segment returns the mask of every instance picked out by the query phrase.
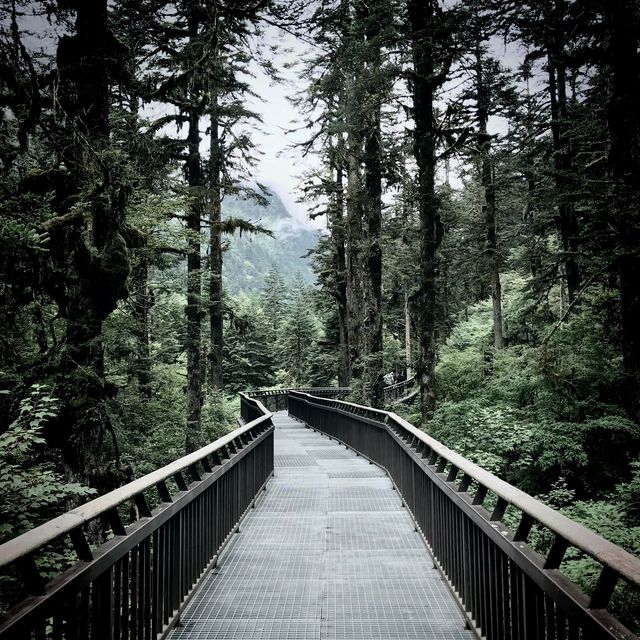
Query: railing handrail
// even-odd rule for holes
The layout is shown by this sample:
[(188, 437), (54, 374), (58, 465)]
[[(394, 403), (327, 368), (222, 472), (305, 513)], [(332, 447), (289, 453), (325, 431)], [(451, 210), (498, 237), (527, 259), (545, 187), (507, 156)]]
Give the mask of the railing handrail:
[(424, 432), (418, 429), (393, 412), (389, 412), (391, 420), (425, 443), (440, 456), (444, 458), (462, 472), (511, 505), (530, 516), (537, 522), (602, 564), (616, 571), (630, 583), (640, 587), (640, 559), (590, 529), (571, 519), (527, 493), (517, 488), (447, 447)]
[(261, 396), (262, 395), (275, 395), (280, 394), (285, 395), (291, 391), (298, 391), (307, 393), (311, 391), (316, 392), (322, 392), (347, 393), (351, 391), (351, 387), (306, 387), (296, 388), (287, 387), (283, 388), (275, 388), (257, 389), (244, 392), (247, 396), (252, 398)]
[(384, 387), (385, 392), (398, 388), (405, 386), (416, 381), (415, 374), (405, 380), (397, 382), (391, 385)]
[(313, 401), (320, 401), (334, 404), (331, 408), (340, 410), (341, 406), (357, 418), (357, 412), (364, 412), (382, 417), (381, 422), (392, 422), (425, 444), (436, 454), (478, 483), (537, 522), (565, 540), (571, 545), (617, 573), (633, 586), (640, 587), (640, 559), (591, 530), (565, 516), (532, 496), (513, 486), (452, 450), (422, 431), (418, 429), (393, 412), (377, 409), (339, 400), (329, 400), (303, 392), (293, 392), (304, 396)]
[(259, 400), (241, 393), (240, 396), (256, 404), (262, 415), (209, 444), (127, 484), (79, 506), (0, 545), (0, 569), (35, 552), (55, 540), (70, 533), (78, 527), (107, 513), (129, 500), (186, 470), (227, 445), (237, 438), (261, 423), (270, 419), (272, 415)]

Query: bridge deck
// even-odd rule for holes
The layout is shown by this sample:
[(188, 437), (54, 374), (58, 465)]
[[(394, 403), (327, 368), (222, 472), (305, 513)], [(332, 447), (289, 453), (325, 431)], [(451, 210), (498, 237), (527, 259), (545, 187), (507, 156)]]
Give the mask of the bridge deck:
[(218, 567), (205, 581), (183, 615), (183, 625), (170, 634), (171, 640), (204, 640), (242, 638), (283, 640), (330, 639), (375, 639), (468, 640), (474, 636), (464, 629), (463, 617), (439, 575), (400, 500), (383, 471), (328, 438), (303, 427), (284, 413), (275, 414), (275, 476), (222, 556)]

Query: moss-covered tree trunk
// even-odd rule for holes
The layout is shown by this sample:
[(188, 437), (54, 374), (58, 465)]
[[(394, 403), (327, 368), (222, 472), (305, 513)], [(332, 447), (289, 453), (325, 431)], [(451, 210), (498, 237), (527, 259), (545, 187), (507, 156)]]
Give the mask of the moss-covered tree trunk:
[(58, 426), (51, 434), (51, 441), (62, 448), (69, 476), (103, 491), (111, 489), (119, 480), (116, 473), (108, 472), (103, 450), (103, 441), (113, 433), (104, 401), (114, 394), (114, 387), (105, 380), (102, 323), (127, 294), (126, 284), (129, 271), (128, 251), (123, 235), (126, 193), (123, 186), (113, 183), (107, 154), (109, 143), (110, 88), (122, 51), (108, 27), (107, 0), (77, 1), (67, 3), (76, 13), (74, 34), (61, 37), (57, 50), (59, 108), (64, 120), (64, 143), (61, 154), (69, 174), (56, 198), (58, 216), (44, 223), (50, 237), (49, 258), (52, 269), (48, 288), (66, 322), (65, 338), (55, 392), (64, 402)]
[(365, 214), (367, 225), (365, 271), (366, 277), (364, 325), (363, 329), (365, 364), (365, 380), (369, 403), (375, 407), (383, 407), (383, 334), (382, 311), (382, 255), (381, 240), (382, 218), (382, 162), (381, 131), (381, 104), (383, 88), (381, 80), (380, 7), (374, 3), (368, 9), (366, 35), (367, 49), (366, 53), (369, 93), (364, 101), (368, 105), (365, 122), (364, 166), (365, 170), (364, 190)]
[(418, 0), (408, 0), (409, 23), (411, 34), (413, 65), (412, 85), (415, 127), (414, 134), (414, 152), (418, 169), (418, 200), (420, 227), (420, 271), (417, 284), (418, 288), (414, 303), (417, 321), (418, 357), (416, 372), (420, 389), (421, 422), (425, 425), (435, 409), (436, 400), (435, 385), (436, 341), (436, 286), (438, 251), (441, 239), (440, 204), (435, 192), (436, 142), (433, 113), (436, 70), (432, 28), (434, 17), (434, 9), (431, 1), (425, 3)]
[(405, 350), (406, 372), (406, 379), (409, 379), (412, 375), (412, 359), (411, 336), (411, 318), (409, 301), (408, 286), (409, 285), (405, 284), (404, 299), (404, 316)]
[(337, 150), (338, 156), (335, 163), (336, 180), (335, 193), (330, 213), (330, 220), (332, 240), (334, 247), (334, 264), (336, 283), (336, 290), (338, 325), (339, 354), (338, 375), (338, 386), (348, 387), (350, 383), (349, 342), (347, 307), (347, 281), (344, 209), (344, 170), (342, 165), (344, 150), (342, 143)]
[(551, 111), (551, 125), (554, 156), (555, 183), (558, 201), (557, 224), (562, 247), (562, 263), (564, 268), (569, 305), (573, 302), (580, 286), (581, 276), (577, 258), (579, 245), (579, 229), (574, 205), (571, 195), (574, 170), (574, 161), (568, 122), (569, 116), (567, 100), (565, 57), (565, 46), (562, 22), (567, 11), (565, 0), (556, 0), (555, 10), (551, 15), (550, 20), (557, 22), (547, 45), (548, 51), (547, 63), (549, 96)]
[(221, 390), (223, 386), (223, 291), (222, 272), (223, 262), (221, 228), (221, 210), (222, 204), (221, 181), (221, 174), (222, 152), (219, 131), (219, 119), (218, 98), (213, 87), (210, 91), (210, 149), (209, 172), (209, 249), (210, 253), (209, 272), (209, 304), (210, 338), (209, 354), (210, 364), (210, 384), (212, 391)]
[[(187, 453), (197, 449), (201, 444), (202, 380), (201, 360), (202, 338), (202, 299), (201, 242), (200, 237), (203, 212), (203, 178), (199, 145), (200, 141), (200, 108), (198, 99), (201, 94), (198, 78), (194, 73), (189, 81), (189, 102), (188, 113), (189, 121), (187, 139), (187, 159), (185, 165), (186, 176), (189, 189), (189, 200), (186, 224), (188, 232), (187, 255), (187, 301), (185, 310), (186, 318), (186, 344), (187, 366), (185, 448)], [(198, 39), (199, 21), (194, 8), (189, 13), (188, 27), (190, 41), (194, 42)]]
[(621, 295), (622, 343), (624, 368), (627, 375), (627, 410), (631, 419), (640, 424), (640, 184), (640, 3), (636, 0), (620, 0), (616, 2), (603, 2), (602, 6), (608, 29), (609, 88), (608, 119), (610, 142), (608, 158), (608, 168), (612, 186), (613, 223), (616, 228), (620, 254), (618, 265)]
[(136, 352), (133, 356), (136, 377), (140, 395), (146, 398), (151, 398), (151, 383), (152, 379), (151, 368), (149, 316), (153, 301), (153, 296), (149, 288), (148, 273), (149, 269), (147, 256), (142, 253), (133, 267), (131, 275), (132, 289), (132, 313), (135, 324), (135, 330)]
[(491, 148), (491, 136), (488, 132), (488, 124), (492, 98), (488, 80), (481, 50), (479, 44), (476, 53), (476, 114), (478, 126), (477, 143), (477, 151), (479, 158), (480, 181), (484, 191), (484, 196), (482, 207), (486, 236), (485, 257), (487, 274), (490, 282), (492, 299), (494, 348), (500, 351), (504, 346), (502, 302), (502, 289), (500, 275), (497, 233), (496, 196), (495, 181)]
[(347, 289), (346, 293), (349, 346), (349, 361), (351, 369), (350, 379), (361, 377), (362, 336), (363, 324), (363, 292), (364, 284), (363, 279), (362, 256), (363, 216), (361, 161), (362, 138), (357, 131), (351, 130), (348, 134), (346, 154), (347, 158), (346, 239), (346, 257)]

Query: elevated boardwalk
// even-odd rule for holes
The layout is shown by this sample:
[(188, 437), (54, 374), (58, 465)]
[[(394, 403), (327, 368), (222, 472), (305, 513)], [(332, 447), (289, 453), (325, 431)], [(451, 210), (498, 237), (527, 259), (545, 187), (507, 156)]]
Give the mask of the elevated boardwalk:
[(275, 414), (275, 470), (266, 492), (257, 498), (256, 506), (241, 524), (241, 529), (221, 555), (217, 568), (208, 576), (182, 615), (182, 626), (174, 628), (169, 637), (173, 640), (206, 640), (240, 638), (271, 640), (377, 639), (466, 640), (474, 636), (465, 629), (464, 618), (436, 569), (401, 500), (383, 471), (346, 448), (280, 412)]
[[(242, 426), (206, 446), (105, 495), (100, 496), (0, 545), (0, 581), (13, 586), (15, 604), (0, 621), (0, 640), (203, 640), (246, 638), (269, 640), (470, 640), (476, 636), (492, 640), (640, 640), (624, 623), (639, 624), (619, 607), (619, 595), (636, 598), (640, 591), (640, 559), (452, 451), (396, 414), (344, 401), (345, 389), (320, 388), (300, 390), (266, 390), (240, 394)], [(564, 561), (580, 553), (592, 559), (599, 578), (588, 595), (563, 572)], [(51, 549), (73, 550), (77, 561), (51, 578), (44, 573)], [(97, 526), (109, 536), (95, 545), (89, 543)], [(540, 532), (552, 543), (541, 549)], [(538, 540), (528, 540), (535, 527)]]

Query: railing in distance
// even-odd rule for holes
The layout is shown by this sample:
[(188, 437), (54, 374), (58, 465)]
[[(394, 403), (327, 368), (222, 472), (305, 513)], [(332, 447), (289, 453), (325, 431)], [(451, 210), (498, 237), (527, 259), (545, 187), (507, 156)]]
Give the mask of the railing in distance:
[[(66, 513), (0, 546), (0, 574), (17, 577), (28, 597), (11, 610), (0, 624), (0, 638), (10, 640), (57, 638), (82, 640), (104, 638), (111, 640), (154, 638), (165, 635), (179, 618), (180, 613), (204, 576), (273, 472), (273, 426), (270, 413), (259, 400), (240, 393), (242, 414), (246, 424), (212, 443), (164, 467)], [(71, 546), (78, 560), (73, 566), (46, 583), (39, 570), (38, 558), (52, 545), (59, 547)], [(105, 535), (106, 541), (94, 549), (87, 534), (88, 529)], [(125, 527), (125, 516), (133, 512), (132, 523)]]
[[(262, 389), (247, 391), (246, 395), (258, 400), (271, 411), (275, 412), (287, 409), (287, 403), (288, 393), (293, 389), (285, 388), (278, 389)], [(342, 399), (348, 396), (351, 391), (349, 387), (318, 387), (314, 388), (300, 388), (295, 390), (312, 394), (315, 396)], [(242, 417), (246, 422), (249, 418), (243, 414)]]
[(385, 404), (391, 403), (405, 396), (411, 388), (413, 388), (416, 382), (415, 376), (411, 376), (406, 380), (384, 387), (383, 394)]
[[(489, 640), (638, 639), (607, 610), (618, 583), (623, 580), (636, 591), (640, 588), (640, 559), (462, 457), (393, 413), (292, 391), (288, 401), (290, 415), (345, 444), (385, 469), (401, 495), (429, 549), (476, 633)], [(587, 596), (560, 571), (568, 549), (574, 549), (591, 557), (600, 567), (599, 579), (591, 596)], [(533, 550), (527, 541), (534, 527), (545, 530), (554, 538), (549, 550), (544, 557)], [(515, 531), (509, 531), (502, 521), (509, 506), (515, 510), (519, 521)]]

